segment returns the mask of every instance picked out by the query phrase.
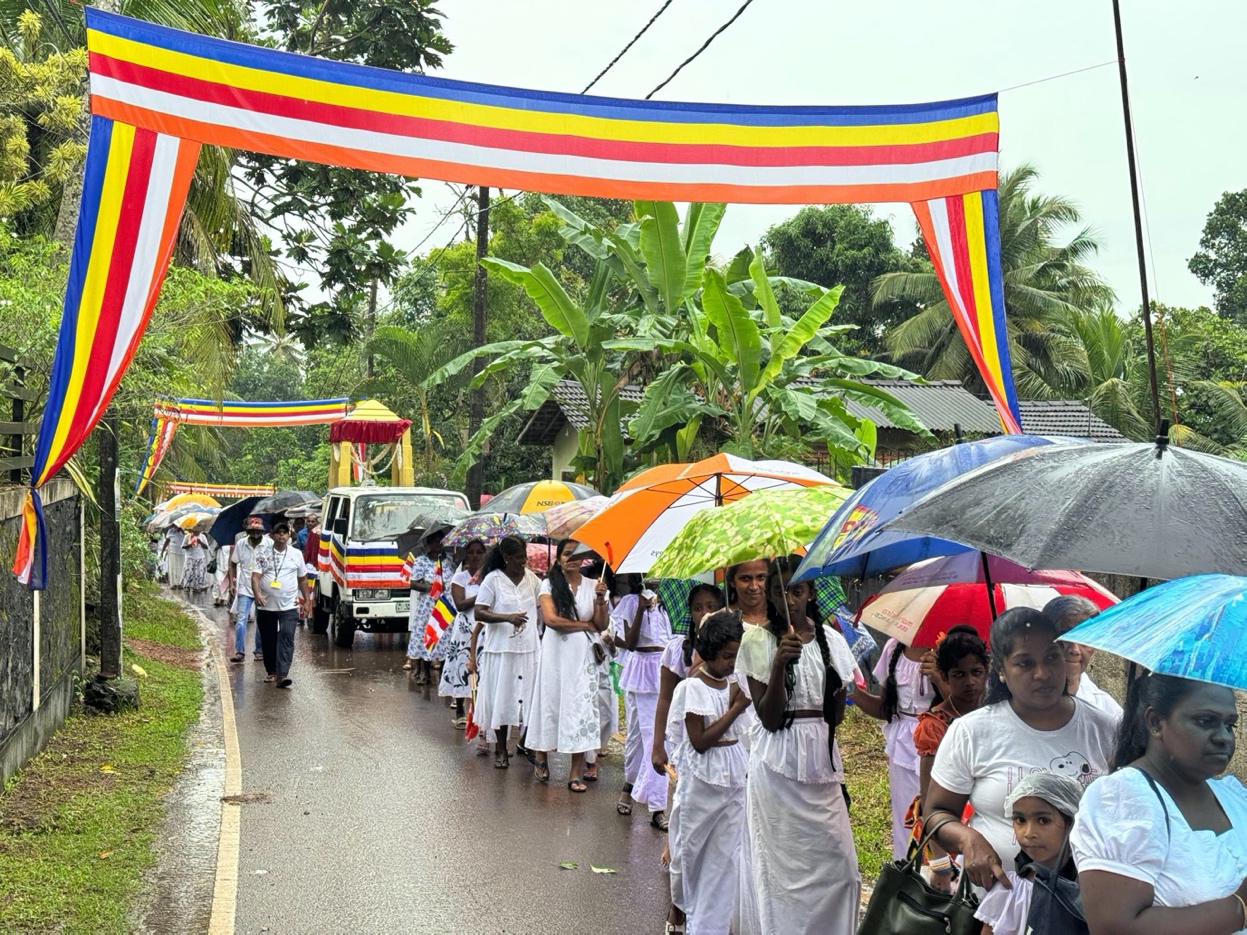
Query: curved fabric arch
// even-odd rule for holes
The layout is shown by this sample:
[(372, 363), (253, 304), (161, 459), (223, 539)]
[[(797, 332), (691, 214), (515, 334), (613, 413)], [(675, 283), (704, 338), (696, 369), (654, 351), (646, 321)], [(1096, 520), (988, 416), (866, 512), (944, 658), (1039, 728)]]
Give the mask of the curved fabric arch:
[(92, 119), (79, 221), (73, 248), (64, 311), (14, 570), (32, 588), (42, 588), (45, 575), (37, 489), (59, 470), (97, 424), (127, 367), (159, 294), (200, 145), (220, 145), (321, 162), (471, 184), (568, 194), (649, 200), (791, 203), (909, 202), (913, 205), (956, 320), (1008, 432), (1021, 431), (1007, 344), (996, 200), (999, 121), (995, 94), (952, 101), (894, 106), (754, 106), (631, 100), (525, 90), (387, 71), (206, 37), (86, 8)]

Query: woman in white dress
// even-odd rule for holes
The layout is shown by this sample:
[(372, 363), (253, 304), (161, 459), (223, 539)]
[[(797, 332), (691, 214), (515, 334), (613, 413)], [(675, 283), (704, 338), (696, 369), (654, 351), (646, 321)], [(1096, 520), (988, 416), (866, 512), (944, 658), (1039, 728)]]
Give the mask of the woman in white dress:
[(438, 696), (455, 699), (455, 726), (459, 728), (467, 727), (464, 712), (464, 699), (471, 696), (468, 666), (472, 630), (475, 625), (474, 607), (480, 584), (479, 574), (485, 557), (485, 544), (479, 539), (468, 543), (464, 552), (464, 562), (451, 579), (450, 584), (451, 599), (458, 613), (449, 631), (443, 638), (448, 643), (438, 687)]
[(843, 786), (843, 764), (831, 732), (844, 715), (845, 687), (855, 681), (856, 664), (843, 637), (831, 628), (815, 624), (807, 611), (812, 594), (808, 583), (788, 585), (801, 558), (790, 556), (774, 560), (768, 580), (769, 626), (746, 629), (737, 660), (737, 673), (747, 678), (759, 722), (753, 734), (746, 798), (748, 835), (751, 843), (751, 879), (757, 919), (740, 921), (740, 929), (749, 935), (755, 924), (761, 932), (817, 932), (823, 935), (854, 935), (857, 929), (861, 881)]
[(625, 793), (629, 793), (633, 801), (647, 808), (653, 825), (661, 830), (667, 830), (667, 775), (653, 772), (647, 761), (654, 745), (656, 712), (661, 684), (660, 670), (662, 654), (672, 639), (670, 619), (648, 582), (645, 590), (626, 595), (615, 609), (612, 624), (620, 638), (624, 655), (619, 682), (624, 692), (626, 737), (625, 748)]
[(600, 747), (602, 724), (598, 703), (598, 654), (605, 654), (600, 638), (608, 623), (606, 581), (594, 581), (580, 574), (584, 558), (574, 554), (579, 543), (569, 538), (558, 543), (556, 561), (541, 585), (539, 603), (545, 631), (541, 641), (540, 659), (532, 713), (524, 745), (536, 754), (535, 777), (543, 783), (550, 779), (548, 754), (554, 750), (571, 755), (568, 789), (579, 794), (588, 791), (583, 774), (585, 754)]
[(684, 723), (685, 737), (678, 757), (682, 771), (676, 794), (682, 820), (672, 827), (672, 873), (678, 878), (688, 935), (728, 935), (740, 876), (745, 818), (745, 789), (749, 758), (740, 743), (740, 718), (751, 702), (741, 690), (733, 670), (742, 635), (740, 612), (723, 610), (704, 618), (696, 636), (697, 652), (705, 661), (698, 671), (677, 686), (671, 706)]
[(189, 530), (184, 535), (181, 548), (185, 557), (185, 567), (181, 582), (182, 588), (197, 593), (208, 589), (207, 569), (207, 559), (203, 535)]
[(483, 577), (474, 608), (477, 622), (484, 625), (484, 644), (479, 663), (481, 675), (474, 718), (481, 728), (496, 733), (495, 768), (505, 769), (509, 766), (508, 747), (509, 727), (524, 725), (531, 714), (539, 645), (537, 632), (539, 579), (526, 567), (527, 553), (524, 541), (517, 536), (507, 536), (486, 557), (482, 570)]
[(1247, 790), (1236, 777), (1224, 774), (1235, 751), (1239, 718), (1232, 689), (1170, 676), (1145, 674), (1129, 686), (1111, 774), (1087, 787), (1071, 838), (1086, 920), (1095, 935), (1224, 935), (1247, 930)]

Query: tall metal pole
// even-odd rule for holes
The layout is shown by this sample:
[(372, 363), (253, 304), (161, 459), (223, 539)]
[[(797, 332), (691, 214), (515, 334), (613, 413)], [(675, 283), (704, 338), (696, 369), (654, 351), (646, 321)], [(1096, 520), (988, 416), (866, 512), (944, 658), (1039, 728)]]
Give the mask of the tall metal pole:
[(1124, 120), (1129, 173), (1135, 229), (1137, 255), (1142, 301), (1142, 309), (1155, 433), (1159, 434), (1161, 427), (1161, 416), (1159, 396), (1157, 370), (1146, 268), (1145, 249), (1134, 138), (1128, 90), (1127, 73), (1120, 6), (1120, 0), (1112, 0), (1113, 12)]
[[(476, 261), (473, 296), (473, 347), (482, 347), (486, 342), (487, 308), (487, 272), (480, 262), (488, 252), (490, 189), (481, 185), (478, 189), (476, 229)], [(485, 388), (481, 386), (471, 391), (469, 422), (469, 438), (474, 437), (484, 420), (485, 402)], [(483, 457), (469, 469), (466, 480), (466, 492), (470, 503), (474, 509), (479, 509), (483, 483)], [(484, 368), (484, 358), (476, 357), (473, 362), (472, 371), (475, 378)]]

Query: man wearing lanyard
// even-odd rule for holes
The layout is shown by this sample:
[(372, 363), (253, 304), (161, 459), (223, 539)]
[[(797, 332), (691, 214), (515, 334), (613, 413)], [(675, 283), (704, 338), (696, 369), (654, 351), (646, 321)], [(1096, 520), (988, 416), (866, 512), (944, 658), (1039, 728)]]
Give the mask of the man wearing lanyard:
[(253, 593), (257, 607), (257, 626), (260, 632), (265, 666), (267, 671), (266, 682), (276, 682), (278, 688), (288, 688), (292, 682), (288, 675), (293, 656), (294, 636), (300, 613), (306, 602), (309, 593), (301, 554), (290, 546), (290, 527), (285, 521), (276, 523), (270, 534), (271, 545), (256, 550), (250, 568)]

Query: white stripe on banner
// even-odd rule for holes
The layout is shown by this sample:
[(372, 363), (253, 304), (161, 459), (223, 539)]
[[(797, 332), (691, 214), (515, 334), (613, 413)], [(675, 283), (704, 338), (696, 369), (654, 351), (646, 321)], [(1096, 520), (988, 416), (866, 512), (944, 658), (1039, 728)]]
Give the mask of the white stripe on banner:
[(964, 318), (966, 314), (957, 273), (951, 238), (950, 223), (945, 198), (931, 200), (927, 202), (930, 212), (939, 255), (938, 260), (943, 269), (950, 291), (949, 300), (957, 305), (954, 311)]
[(763, 167), (714, 164), (668, 164), (506, 150), (327, 125), (191, 99), (93, 74), (90, 81), (93, 95), (195, 121), (324, 145), (331, 145), (366, 152), (495, 169), (623, 181), (692, 184), (720, 184), (758, 188), (800, 185), (839, 186), (929, 183), (976, 173), (997, 171), (997, 153), (990, 152), (919, 163), (864, 166), (827, 166)]

